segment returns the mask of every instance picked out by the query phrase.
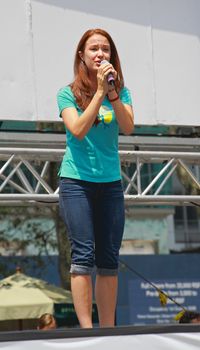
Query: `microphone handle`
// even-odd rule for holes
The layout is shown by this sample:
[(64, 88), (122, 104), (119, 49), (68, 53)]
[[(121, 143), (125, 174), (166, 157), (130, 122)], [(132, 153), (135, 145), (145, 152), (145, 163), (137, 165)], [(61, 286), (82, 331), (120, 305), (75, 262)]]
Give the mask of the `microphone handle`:
[[(114, 86), (115, 86), (115, 81), (112, 73), (109, 73), (107, 77), (108, 84)], [(102, 60), (101, 63), (101, 64), (108, 63), (110, 63), (106, 60)]]
[(107, 77), (108, 84), (114, 86), (115, 86), (115, 83), (114, 78), (112, 73), (109, 73)]

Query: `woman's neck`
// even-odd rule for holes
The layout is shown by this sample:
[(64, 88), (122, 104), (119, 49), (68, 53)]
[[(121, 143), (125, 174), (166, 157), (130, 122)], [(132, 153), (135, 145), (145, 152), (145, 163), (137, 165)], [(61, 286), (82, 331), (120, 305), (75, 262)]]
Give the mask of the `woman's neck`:
[(91, 88), (94, 92), (95, 91), (97, 90), (97, 80), (96, 71), (95, 74), (90, 74), (89, 76)]

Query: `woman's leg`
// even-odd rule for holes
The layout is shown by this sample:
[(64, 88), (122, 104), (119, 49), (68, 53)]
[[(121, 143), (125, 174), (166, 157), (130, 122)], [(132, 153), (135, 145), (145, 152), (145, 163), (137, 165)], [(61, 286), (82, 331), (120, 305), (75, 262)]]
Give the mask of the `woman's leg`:
[(79, 320), (80, 326), (83, 328), (92, 328), (92, 285), (91, 276), (89, 275), (78, 275), (72, 274), (71, 277), (71, 287), (73, 298), (74, 305), (77, 316)]
[(118, 279), (118, 269), (119, 251), (123, 234), (124, 226), (124, 200), (122, 187), (120, 181), (106, 184), (105, 183), (102, 189), (101, 196), (97, 198), (95, 205), (95, 261), (97, 268), (97, 275), (96, 280), (95, 293), (99, 317), (100, 326), (103, 327), (110, 326), (114, 326), (115, 322), (115, 312), (117, 299)]
[(60, 182), (60, 205), (61, 215), (65, 222), (71, 245), (71, 267), (70, 271), (71, 275), (71, 287), (74, 305), (81, 327), (86, 328), (92, 328), (92, 287), (91, 274), (94, 263), (94, 244), (93, 221), (93, 213), (91, 195), (92, 191), (91, 186), (83, 181), (69, 179), (65, 179)]
[(97, 275), (96, 280), (95, 291), (95, 295), (96, 301), (98, 308), (99, 323), (100, 327), (113, 327), (115, 324), (115, 313), (117, 297), (118, 277), (116, 276), (109, 276)]

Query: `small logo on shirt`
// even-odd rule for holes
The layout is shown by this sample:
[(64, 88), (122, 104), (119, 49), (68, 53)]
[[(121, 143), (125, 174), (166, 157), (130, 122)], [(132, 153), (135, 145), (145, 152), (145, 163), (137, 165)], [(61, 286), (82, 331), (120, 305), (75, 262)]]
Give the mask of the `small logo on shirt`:
[(99, 114), (98, 114), (94, 124), (97, 126), (100, 123), (104, 123), (102, 124), (106, 127), (108, 127), (110, 123), (111, 123), (113, 119), (113, 115), (111, 110), (104, 106), (101, 106), (99, 110)]

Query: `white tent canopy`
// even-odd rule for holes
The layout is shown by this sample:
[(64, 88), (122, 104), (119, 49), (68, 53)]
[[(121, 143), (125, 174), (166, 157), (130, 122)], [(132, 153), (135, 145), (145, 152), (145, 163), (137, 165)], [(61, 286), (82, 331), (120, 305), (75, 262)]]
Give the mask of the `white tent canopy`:
[(44, 313), (53, 313), (55, 303), (72, 303), (71, 292), (65, 290), (61, 288), (51, 285), (44, 281), (39, 279), (33, 278), (24, 274), (20, 272), (16, 272), (16, 273), (0, 281), (0, 321), (4, 320), (8, 320), (31, 319), (38, 318)]

